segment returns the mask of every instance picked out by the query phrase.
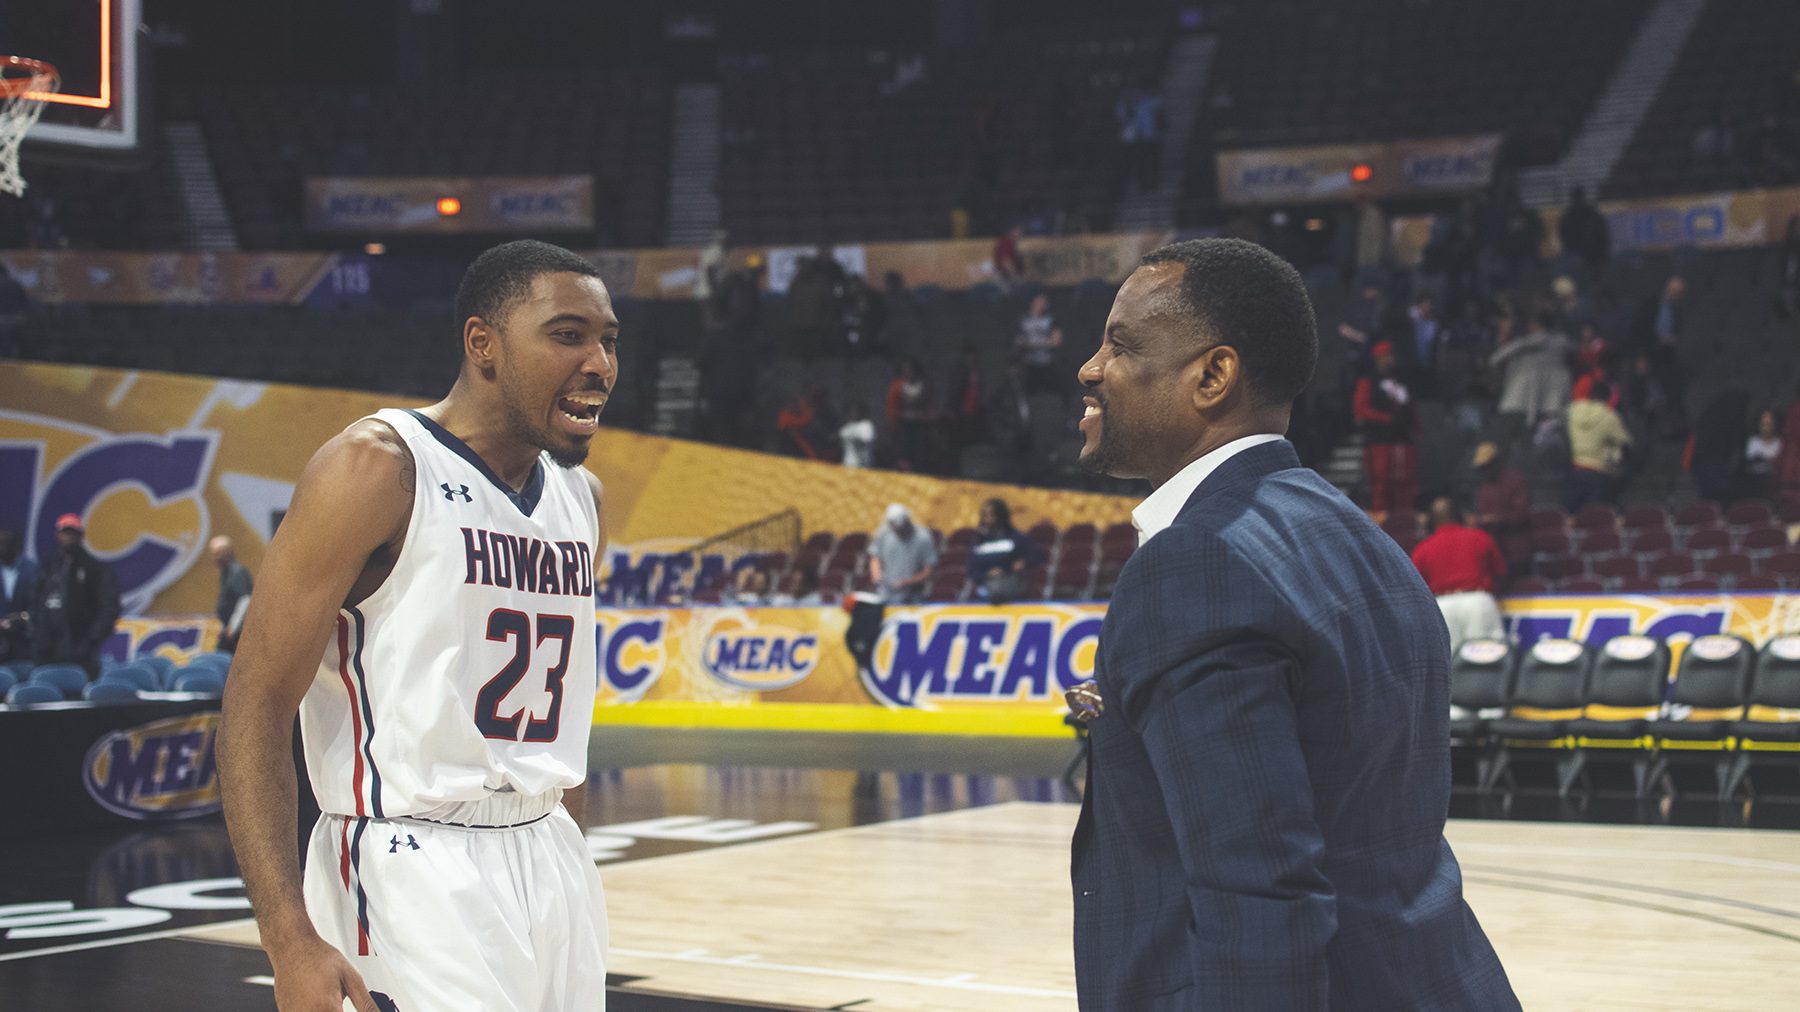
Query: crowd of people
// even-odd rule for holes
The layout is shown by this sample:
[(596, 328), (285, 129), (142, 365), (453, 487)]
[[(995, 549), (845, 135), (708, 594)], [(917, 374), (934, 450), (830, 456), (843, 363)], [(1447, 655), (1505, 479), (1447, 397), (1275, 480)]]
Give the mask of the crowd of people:
[[(1689, 415), (1689, 375), (1699, 345), (1688, 324), (1689, 282), (1682, 274), (1669, 275), (1655, 295), (1636, 305), (1609, 305), (1598, 297), (1612, 246), (1606, 220), (1579, 193), (1558, 224), (1564, 251), (1559, 260), (1544, 262), (1535, 253), (1516, 259), (1506, 252), (1506, 230), (1470, 230), (1469, 208), (1440, 226), (1422, 262), (1411, 272), (1367, 272), (1336, 325), (1346, 351), (1347, 391), (1334, 394), (1363, 437), (1367, 507), (1380, 518), (1397, 511), (1421, 511), (1440, 494), (1470, 500), (1478, 467), (1460, 464), (1422, 475), (1420, 454), (1469, 461), (1469, 445), (1490, 442), (1489, 456), (1514, 461), (1544, 485), (1560, 485), (1559, 503), (1571, 513), (1592, 502), (1619, 504), (1637, 477), (1662, 457), (1680, 455), (1701, 497), (1720, 501), (1800, 495), (1800, 405), (1752, 404), (1739, 388), (1717, 391)], [(1440, 431), (1421, 431), (1426, 407), (1449, 424)]]
[[(92, 680), (100, 675), (104, 647), (115, 632), (123, 610), (119, 582), (114, 566), (88, 549), (85, 521), (71, 512), (56, 519), (56, 550), (49, 558), (39, 559), (28, 553), (19, 532), (0, 527), (0, 665), (27, 663), (34, 665), (69, 664), (82, 668)], [(234, 543), (226, 536), (216, 536), (207, 545), (207, 556), (219, 572), (219, 590), (215, 612), (221, 626), (217, 649), (228, 653), (235, 649), (254, 582), (249, 570), (237, 558)]]

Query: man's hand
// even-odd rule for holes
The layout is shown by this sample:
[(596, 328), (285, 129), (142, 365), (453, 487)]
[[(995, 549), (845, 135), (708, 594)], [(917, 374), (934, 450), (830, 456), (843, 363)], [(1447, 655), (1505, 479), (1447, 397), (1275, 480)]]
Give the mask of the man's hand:
[(273, 960), (275, 997), (279, 1012), (342, 1012), (344, 998), (348, 998), (357, 1012), (380, 1012), (363, 979), (344, 955), (322, 940), (316, 940)]
[(1071, 713), (1077, 721), (1086, 724), (1104, 713), (1104, 704), (1095, 681), (1088, 680), (1067, 691), (1065, 697)]

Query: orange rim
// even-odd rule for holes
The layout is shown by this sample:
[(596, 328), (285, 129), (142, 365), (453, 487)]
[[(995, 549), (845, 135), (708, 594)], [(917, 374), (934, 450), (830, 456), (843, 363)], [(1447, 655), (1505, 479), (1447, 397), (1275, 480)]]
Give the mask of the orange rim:
[[(44, 78), (55, 80), (58, 76), (55, 66), (39, 60), (14, 56), (2, 56), (0, 60), (0, 98), (10, 99), (40, 88)], [(23, 76), (6, 76), (17, 73)]]

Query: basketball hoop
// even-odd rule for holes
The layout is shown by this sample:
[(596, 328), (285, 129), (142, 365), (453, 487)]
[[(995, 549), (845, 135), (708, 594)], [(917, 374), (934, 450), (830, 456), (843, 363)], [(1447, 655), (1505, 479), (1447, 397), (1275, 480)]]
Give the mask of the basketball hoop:
[(61, 84), (55, 67), (41, 61), (15, 56), (0, 56), (0, 190), (21, 197), (26, 184), (19, 170), (20, 150), (25, 135), (36, 123), (49, 97)]

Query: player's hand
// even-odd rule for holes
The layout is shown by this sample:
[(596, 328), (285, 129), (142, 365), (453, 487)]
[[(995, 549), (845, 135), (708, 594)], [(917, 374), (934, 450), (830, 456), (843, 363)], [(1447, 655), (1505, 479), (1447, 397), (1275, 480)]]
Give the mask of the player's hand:
[(366, 984), (344, 955), (332, 946), (320, 940), (285, 954), (274, 962), (275, 996), (279, 1012), (342, 1012), (346, 997), (357, 1012), (380, 1012)]
[(1095, 681), (1088, 680), (1067, 691), (1065, 697), (1071, 713), (1080, 722), (1086, 724), (1104, 713), (1104, 704)]

